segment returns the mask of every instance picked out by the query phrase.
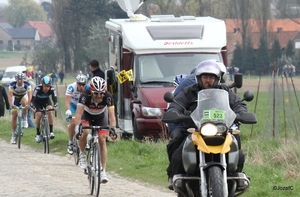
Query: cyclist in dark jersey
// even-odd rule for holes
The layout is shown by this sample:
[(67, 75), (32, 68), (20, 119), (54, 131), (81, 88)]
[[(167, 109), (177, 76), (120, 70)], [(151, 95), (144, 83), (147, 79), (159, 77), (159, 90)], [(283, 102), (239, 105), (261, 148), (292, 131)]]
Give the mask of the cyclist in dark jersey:
[[(90, 89), (85, 90), (81, 95), (78, 102), (75, 117), (75, 131), (77, 135), (79, 131), (79, 124), (82, 124), (82, 126), (108, 126), (108, 117), (109, 119), (109, 124), (114, 127), (116, 126), (116, 122), (114, 106), (113, 98), (111, 94), (107, 91), (107, 87), (106, 82), (103, 78), (96, 76), (91, 79), (90, 84)], [(101, 175), (101, 183), (106, 183), (108, 180), (105, 170), (106, 168), (107, 152), (106, 143), (106, 138), (108, 135), (108, 130), (98, 130), (98, 136), (101, 152), (100, 150), (102, 166)], [(81, 168), (86, 168), (87, 164), (85, 152), (86, 138), (90, 131), (91, 130), (83, 130), (83, 134), (79, 137), (80, 153), (80, 162), (79, 164)], [(111, 136), (113, 140), (117, 136)]]
[[(31, 103), (31, 108), (33, 108), (35, 113), (36, 113), (36, 135), (35, 140), (37, 143), (41, 142), (42, 136), (41, 138), (40, 131), (40, 121), (42, 117), (42, 113), (39, 111), (43, 108), (48, 109), (53, 109), (52, 104), (50, 100), (50, 96), (52, 96), (52, 100), (54, 104), (54, 108), (58, 106), (57, 96), (55, 88), (51, 85), (51, 78), (48, 76), (46, 76), (41, 79), (41, 84), (37, 85), (33, 92)], [(49, 110), (48, 115), (49, 124), (50, 132), (50, 139), (54, 139), (56, 137), (55, 136), (53, 132), (53, 119), (52, 114)]]

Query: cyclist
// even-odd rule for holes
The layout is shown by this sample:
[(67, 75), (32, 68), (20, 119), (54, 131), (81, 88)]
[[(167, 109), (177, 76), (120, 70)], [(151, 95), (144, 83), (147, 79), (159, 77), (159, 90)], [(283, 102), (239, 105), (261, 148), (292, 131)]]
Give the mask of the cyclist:
[(65, 95), (65, 103), (66, 115), (66, 119), (69, 123), (68, 131), (69, 135), (68, 150), (67, 148), (68, 153), (72, 155), (73, 153), (73, 137), (75, 132), (74, 128), (75, 130), (74, 118), (72, 118), (72, 115), (74, 115), (76, 111), (77, 105), (80, 95), (84, 90), (89, 88), (89, 85), (85, 83), (87, 83), (87, 76), (83, 74), (78, 74), (76, 78), (76, 82), (73, 83), (68, 85)]
[[(11, 110), (12, 115), (12, 119), (11, 123), (12, 133), (11, 143), (16, 145), (16, 138), (15, 131), (17, 126), (16, 124), (17, 114), (18, 116), (17, 111), (13, 109), (16, 105), (18, 108), (21, 104), (24, 108), (27, 104), (28, 106), (31, 99), (31, 86), (27, 81), (23, 81), (25, 80), (25, 74), (21, 72), (22, 73), (17, 73), (15, 76), (15, 81), (9, 84), (9, 94), (8, 98), (12, 111)], [(24, 128), (28, 128), (27, 116), (28, 110), (29, 109), (23, 109), (23, 118), (24, 116), (23, 122), (23, 126)]]
[[(109, 119), (109, 124), (115, 128), (116, 122), (113, 98), (111, 94), (107, 90), (107, 85), (105, 80), (100, 77), (96, 76), (91, 79), (90, 84), (90, 88), (82, 93), (79, 99), (77, 106), (75, 117), (75, 125), (76, 123), (75, 131), (77, 135), (79, 131), (79, 124), (82, 124), (82, 126), (87, 126), (91, 125), (98, 126), (108, 126), (108, 117)], [(98, 138), (100, 146), (101, 161), (102, 165), (101, 174), (101, 183), (105, 183), (109, 181), (105, 173), (107, 156), (106, 139), (108, 135), (108, 130), (98, 130)], [(85, 152), (86, 138), (89, 133), (89, 130), (83, 130), (83, 134), (79, 137), (80, 155), (80, 161), (79, 166), (82, 168), (86, 168), (87, 164)], [(114, 141), (116, 136), (111, 136)]]
[[(52, 96), (52, 100), (54, 104), (55, 109), (58, 105), (57, 100), (57, 96), (55, 88), (51, 85), (51, 78), (48, 76), (46, 76), (41, 79), (41, 84), (37, 85), (34, 91), (33, 92), (31, 103), (31, 107), (34, 111), (35, 114), (36, 112), (36, 133), (35, 142), (40, 143), (42, 138), (40, 134), (40, 121), (42, 117), (42, 114), (40, 110), (43, 108), (47, 109), (51, 109), (53, 108), (49, 97)], [(50, 135), (50, 139), (54, 139), (56, 137), (55, 136), (53, 132), (53, 119), (52, 114), (49, 110), (48, 115), (49, 121)]]

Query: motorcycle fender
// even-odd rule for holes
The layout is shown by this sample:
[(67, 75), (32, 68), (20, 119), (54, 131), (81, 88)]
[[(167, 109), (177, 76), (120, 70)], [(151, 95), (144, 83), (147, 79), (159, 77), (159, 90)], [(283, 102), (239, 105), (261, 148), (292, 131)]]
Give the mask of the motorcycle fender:
[(224, 142), (222, 145), (214, 146), (210, 146), (206, 145), (206, 144), (203, 138), (198, 132), (194, 132), (192, 135), (192, 140), (195, 145), (196, 145), (198, 150), (203, 152), (206, 153), (211, 154), (209, 153), (218, 154), (224, 154), (230, 151), (230, 147), (232, 143), (232, 137), (230, 133), (227, 134)]

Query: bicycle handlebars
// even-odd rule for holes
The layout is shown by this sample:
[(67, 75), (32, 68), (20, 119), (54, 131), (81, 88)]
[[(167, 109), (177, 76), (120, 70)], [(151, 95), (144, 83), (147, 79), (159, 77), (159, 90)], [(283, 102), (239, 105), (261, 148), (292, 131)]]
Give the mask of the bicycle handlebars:
[[(57, 113), (56, 108), (49, 109), (43, 108), (38, 111), (44, 113), (45, 113), (49, 111), (55, 111), (55, 117), (57, 117)], [(34, 112), (33, 114), (34, 116), (34, 120), (35, 118), (35, 114), (38, 112)], [(31, 109), (32, 109), (32, 108), (31, 107)]]
[(115, 127), (111, 126), (82, 126), (80, 123), (78, 130), (79, 128), (79, 132), (76, 135), (77, 140), (78, 138), (78, 137), (82, 135), (83, 131), (83, 129), (97, 129), (99, 130), (104, 129), (109, 130), (109, 134), (115, 136), (117, 139), (117, 135), (115, 131)]

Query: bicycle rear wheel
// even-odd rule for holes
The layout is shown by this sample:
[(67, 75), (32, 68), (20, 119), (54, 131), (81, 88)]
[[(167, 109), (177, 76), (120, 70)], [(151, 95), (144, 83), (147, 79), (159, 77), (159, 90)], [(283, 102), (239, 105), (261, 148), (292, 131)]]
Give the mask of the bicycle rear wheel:
[(73, 152), (75, 165), (78, 165), (79, 161), (79, 155), (80, 151), (78, 141), (76, 138), (76, 133), (73, 137)]
[(101, 178), (100, 174), (101, 168), (101, 160), (100, 151), (100, 147), (99, 143), (96, 143), (94, 147), (93, 158), (92, 162), (93, 168), (92, 167), (93, 171), (92, 171), (94, 178), (95, 195), (97, 197), (98, 197), (100, 192), (100, 182)]

